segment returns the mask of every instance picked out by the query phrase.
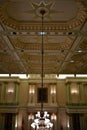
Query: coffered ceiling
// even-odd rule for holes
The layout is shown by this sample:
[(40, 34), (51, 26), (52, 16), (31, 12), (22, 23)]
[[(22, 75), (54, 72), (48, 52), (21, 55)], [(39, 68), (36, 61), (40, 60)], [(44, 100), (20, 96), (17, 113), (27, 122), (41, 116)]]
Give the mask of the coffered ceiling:
[(27, 74), (41, 74), (42, 64), (42, 52), (41, 54), (42, 38), (41, 32), (42, 30), (42, 21), (40, 12), (42, 8), (46, 12), (44, 16), (43, 28), (44, 32), (43, 37), (43, 47), (44, 51), (43, 62), (44, 74), (87, 74), (87, 1), (85, 0), (0, 0), (0, 73), (3, 74), (18, 74), (22, 73)]

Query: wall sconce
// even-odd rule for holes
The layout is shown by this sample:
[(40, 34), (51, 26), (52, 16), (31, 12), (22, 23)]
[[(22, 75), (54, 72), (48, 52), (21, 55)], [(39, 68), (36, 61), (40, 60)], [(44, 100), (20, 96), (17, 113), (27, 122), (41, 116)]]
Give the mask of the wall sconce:
[(35, 88), (34, 90), (35, 85), (30, 85), (29, 94), (31, 94), (31, 95), (35, 93)]
[(9, 94), (13, 94), (14, 92), (14, 90), (10, 88), (7, 90), (8, 95)]
[(72, 89), (71, 90), (71, 94), (79, 94), (79, 90), (74, 88)]
[(56, 102), (55, 101), (56, 90), (55, 86), (51, 86), (51, 91), (50, 91), (52, 98), (52, 103)]
[(17, 121), (18, 123), (17, 118), (17, 117), (16, 115), (15, 122), (15, 128), (19, 127), (18, 126)]
[(34, 89), (30, 89), (29, 92), (29, 94), (34, 94), (35, 93)]
[(67, 123), (67, 128), (69, 128), (70, 127), (69, 120)]
[(34, 120), (34, 115), (31, 113), (28, 117), (29, 120)]
[(30, 97), (30, 101), (32, 104), (33, 100), (35, 91), (33, 87), (31, 87), (29, 91)]
[(56, 90), (55, 89), (51, 89), (51, 94), (55, 94), (54, 95), (56, 94)]
[(55, 120), (55, 122), (57, 118), (56, 114), (53, 113), (51, 116), (51, 120)]

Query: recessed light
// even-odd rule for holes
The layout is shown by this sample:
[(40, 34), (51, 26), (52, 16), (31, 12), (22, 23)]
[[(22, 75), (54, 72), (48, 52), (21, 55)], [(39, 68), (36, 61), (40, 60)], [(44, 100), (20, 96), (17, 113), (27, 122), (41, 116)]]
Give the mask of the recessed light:
[(84, 51), (81, 50), (76, 51), (80, 53)]
[(24, 50), (21, 50), (21, 52), (24, 52)]
[(75, 61), (73, 60), (69, 61), (72, 63)]
[(47, 33), (45, 32), (39, 32), (40, 35), (45, 35)]
[(7, 52), (7, 50), (3, 50), (3, 52)]
[(18, 33), (14, 32), (12, 33), (15, 35)]
[(69, 32), (68, 35), (72, 35), (72, 32)]
[(64, 52), (64, 50), (61, 50), (61, 52)]

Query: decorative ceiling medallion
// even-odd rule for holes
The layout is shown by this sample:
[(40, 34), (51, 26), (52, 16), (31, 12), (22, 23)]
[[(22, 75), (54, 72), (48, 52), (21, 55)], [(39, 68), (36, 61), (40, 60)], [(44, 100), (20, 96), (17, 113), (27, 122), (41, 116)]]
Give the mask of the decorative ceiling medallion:
[[(74, 29), (78, 27), (82, 27), (81, 26), (85, 21), (85, 20), (87, 17), (87, 13), (85, 8), (80, 1), (75, 1), (78, 3), (76, 3), (78, 6), (78, 10), (77, 14), (74, 18), (69, 20), (70, 21), (61, 21), (63, 22), (57, 21), (51, 21), (53, 20), (48, 21), (44, 21), (44, 30), (67, 30)], [(3, 23), (9, 27), (10, 27), (17, 30), (41, 30), (41, 21), (34, 22), (36, 21), (32, 20), (34, 21), (20, 21), (15, 19), (8, 15), (7, 10), (8, 4), (11, 2), (6, 2), (8, 3), (3, 3), (3, 4), (0, 8), (0, 18), (2, 22)], [(39, 3), (41, 4), (33, 3), (31, 1), (31, 4), (33, 8), (31, 12), (31, 14), (36, 14), (37, 17), (41, 16), (40, 15), (40, 10), (43, 8), (46, 12), (45, 17), (51, 18), (50, 17), (51, 13), (53, 13), (52, 10), (52, 6), (53, 8), (54, 1), (47, 4), (46, 3), (42, 1), (42, 2)]]
[(44, 11), (45, 9), (45, 13), (44, 17), (48, 16), (50, 12), (51, 7), (53, 6), (54, 2), (51, 2), (47, 4), (45, 2), (41, 1), (40, 4), (35, 3), (31, 2), (32, 5), (34, 9), (33, 13), (34, 12), (35, 12), (37, 16), (41, 17), (42, 16), (40, 11), (43, 9)]
[(36, 14), (41, 17), (41, 13), (40, 12), (42, 9), (46, 12), (44, 16), (44, 17), (48, 15), (49, 14), (49, 10), (47, 8), (43, 7), (39, 7), (36, 11)]

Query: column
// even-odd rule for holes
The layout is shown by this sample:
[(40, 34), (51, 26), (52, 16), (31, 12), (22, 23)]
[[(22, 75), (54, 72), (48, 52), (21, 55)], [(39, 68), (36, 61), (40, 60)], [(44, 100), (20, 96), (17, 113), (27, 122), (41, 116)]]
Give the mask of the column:
[(67, 83), (66, 86), (67, 99), (67, 101), (68, 105), (69, 104), (71, 100), (70, 95), (70, 83)]
[(19, 83), (15, 82), (15, 91), (14, 102), (16, 103), (20, 102), (18, 101), (19, 97)]

